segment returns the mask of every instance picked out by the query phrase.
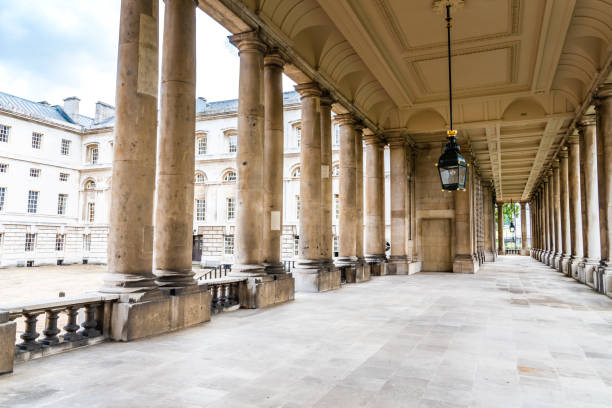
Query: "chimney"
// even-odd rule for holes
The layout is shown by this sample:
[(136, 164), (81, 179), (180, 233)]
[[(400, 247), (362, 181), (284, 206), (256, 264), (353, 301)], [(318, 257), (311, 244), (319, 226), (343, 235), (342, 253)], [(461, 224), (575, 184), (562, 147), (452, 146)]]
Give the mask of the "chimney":
[(72, 119), (76, 121), (79, 114), (79, 105), (80, 99), (76, 97), (72, 96), (74, 97), (69, 97), (65, 99), (64, 100), (64, 110), (67, 115)]
[(95, 116), (95, 123), (100, 123), (114, 116), (115, 114), (115, 108), (112, 106), (103, 102), (99, 101), (96, 103)]

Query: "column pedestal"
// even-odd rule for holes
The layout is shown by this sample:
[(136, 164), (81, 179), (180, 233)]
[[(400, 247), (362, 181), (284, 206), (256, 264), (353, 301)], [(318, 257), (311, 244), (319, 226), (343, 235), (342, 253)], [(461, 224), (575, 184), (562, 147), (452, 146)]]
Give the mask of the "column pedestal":
[(456, 255), (453, 264), (453, 273), (467, 273), (472, 274), (477, 272), (479, 268), (479, 264), (477, 259), (470, 255)]
[(341, 288), (341, 271), (333, 264), (328, 263), (324, 260), (301, 260), (296, 262), (296, 266), (293, 270), (293, 274), (295, 281), (295, 290), (302, 292), (322, 292)]
[(387, 267), (388, 269), (388, 263), (385, 254), (379, 254), (377, 255), (366, 255), (365, 260), (369, 264), (370, 268), (370, 272), (372, 276), (383, 276), (388, 274)]
[(12, 373), (14, 365), (15, 339), (16, 337), (16, 322), (7, 320), (9, 316), (7, 311), (0, 311), (0, 375)]
[(408, 275), (410, 271), (409, 268), (410, 263), (407, 255), (391, 255), (389, 259), (387, 267), (387, 273), (390, 275)]

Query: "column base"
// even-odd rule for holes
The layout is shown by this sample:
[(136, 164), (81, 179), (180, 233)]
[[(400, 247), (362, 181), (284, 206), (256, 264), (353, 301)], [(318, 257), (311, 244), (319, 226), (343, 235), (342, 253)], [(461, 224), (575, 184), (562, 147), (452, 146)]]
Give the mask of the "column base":
[(524, 248), (520, 250), (520, 255), (525, 256), (529, 256), (530, 254), (530, 250), (525, 248)]
[(239, 264), (237, 265), (232, 265), (231, 271), (228, 274), (228, 276), (240, 278), (238, 277), (244, 277), (248, 278), (253, 277), (260, 277), (266, 275), (265, 268), (263, 264)]
[(612, 268), (602, 261), (602, 265), (598, 269), (598, 276), (599, 280), (598, 289), (599, 292), (604, 294), (611, 298), (612, 298)]
[(259, 277), (249, 277), (245, 282), (240, 285), (239, 292), (240, 306), (243, 308), (253, 309), (264, 308), (278, 304), (294, 300), (295, 286), (295, 280), (291, 273), (271, 274)]
[(336, 265), (337, 268), (341, 270), (341, 274), (343, 274), (345, 278), (345, 283), (359, 283), (369, 281), (371, 277), (371, 271), (370, 264), (366, 263), (363, 258), (358, 258), (355, 263), (351, 264)]
[(156, 277), (155, 283), (161, 288), (168, 289), (174, 289), (192, 286), (197, 284), (194, 278), (195, 274), (191, 269), (183, 271), (178, 271), (158, 269), (153, 272)]
[(9, 374), (13, 372), (15, 347), (16, 329), (16, 322), (8, 320), (9, 316), (8, 311), (0, 311), (0, 375)]
[(584, 265), (579, 272), (579, 277), (583, 283), (595, 290), (598, 290), (599, 284), (598, 272), (600, 265), (600, 260), (591, 259), (585, 258)]
[(562, 257), (562, 254), (558, 253), (555, 253), (552, 258), (552, 263), (551, 267), (559, 271), (561, 271), (561, 265), (560, 265)]
[(409, 263), (408, 267), (409, 271), (409, 275), (411, 275), (422, 271), (422, 261), (413, 261)]
[(561, 262), (561, 268), (560, 272), (568, 276), (571, 272), (571, 256), (567, 254), (562, 257)]
[(387, 262), (385, 254), (378, 254), (376, 255), (366, 255), (365, 260), (368, 264), (370, 266), (370, 270), (371, 276), (382, 276), (387, 274)]
[(281, 274), (285, 273), (284, 265), (282, 262), (268, 263), (264, 262), (263, 264), (265, 273), (268, 274), (276, 275), (277, 274)]
[(121, 295), (117, 303), (113, 303), (111, 319), (110, 336), (115, 341), (130, 341), (145, 337), (157, 335), (177, 330), (205, 322), (210, 321), (211, 296), (206, 285), (186, 288), (160, 291), (154, 294), (148, 293), (142, 294), (129, 294)]
[(155, 282), (155, 278), (152, 273), (148, 276), (136, 274), (109, 273), (103, 276), (103, 286), (98, 291), (102, 293), (121, 294), (140, 294), (150, 292), (155, 293), (159, 291), (159, 288)]
[(334, 264), (327, 261), (315, 260), (299, 260), (293, 270), (293, 275), (295, 279), (295, 290), (301, 292), (321, 292), (339, 289), (341, 286), (341, 271)]
[(494, 251), (484, 251), (484, 258), (485, 262), (495, 262), (497, 259), (497, 253)]
[(585, 259), (572, 257), (570, 264), (569, 272), (568, 276), (578, 280), (579, 273), (579, 269), (584, 267), (584, 260)]
[(389, 259), (389, 264), (388, 262), (387, 270), (389, 275), (409, 275), (409, 261), (407, 255), (392, 255)]
[(473, 257), (469, 255), (456, 255), (453, 264), (453, 273), (462, 273), (471, 274), (475, 273), (479, 270), (479, 266), (477, 261)]

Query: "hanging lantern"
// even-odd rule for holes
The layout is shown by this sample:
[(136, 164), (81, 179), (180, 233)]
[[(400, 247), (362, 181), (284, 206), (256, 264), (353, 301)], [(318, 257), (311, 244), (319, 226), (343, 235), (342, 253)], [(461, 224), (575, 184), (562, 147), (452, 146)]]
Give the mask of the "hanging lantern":
[(515, 226), (513, 221), (511, 221), (509, 228), (511, 233), (514, 233), (515, 231)]
[(448, 141), (444, 148), (444, 152), (440, 157), (436, 165), (438, 170), (443, 191), (465, 190), (468, 171), (468, 164), (460, 152), (460, 148), (456, 141), (457, 130), (453, 130), (452, 82), (451, 59), (451, 50), (450, 46), (451, 40), (451, 24), (450, 9), (451, 5), (450, 1), (446, 6), (447, 38), (448, 66), (449, 94), (450, 129), (447, 132)]

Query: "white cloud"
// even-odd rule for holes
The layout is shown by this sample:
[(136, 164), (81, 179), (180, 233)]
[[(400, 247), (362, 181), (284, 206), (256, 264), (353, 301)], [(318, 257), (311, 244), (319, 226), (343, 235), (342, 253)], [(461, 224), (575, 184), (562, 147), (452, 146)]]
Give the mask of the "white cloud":
[[(99, 100), (114, 104), (120, 0), (87, 1), (81, 0), (56, 0), (46, 2), (0, 1), (0, 48), (3, 52), (0, 56), (0, 91), (37, 101), (46, 100), (52, 104), (62, 104), (65, 97), (78, 96), (81, 100), (81, 113), (90, 116), (94, 114), (95, 102)], [(197, 75), (196, 94), (210, 101), (236, 98), (238, 94), (239, 63), (237, 49), (228, 43), (227, 36), (231, 34), (199, 9), (197, 15)], [(284, 77), (284, 90), (292, 90), (293, 82)], [(163, 2), (160, 0), (160, 33), (163, 26)]]

